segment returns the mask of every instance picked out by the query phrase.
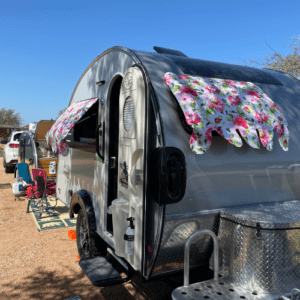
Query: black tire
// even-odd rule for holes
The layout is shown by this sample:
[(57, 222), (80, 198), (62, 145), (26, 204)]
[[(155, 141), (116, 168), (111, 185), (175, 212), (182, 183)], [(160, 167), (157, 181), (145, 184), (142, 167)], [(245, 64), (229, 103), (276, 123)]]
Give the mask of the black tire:
[(7, 166), (7, 165), (6, 161), (4, 166), (5, 170), (5, 173), (10, 173), (11, 168)]
[(76, 239), (78, 252), (81, 259), (89, 258), (97, 256), (106, 256), (107, 245), (96, 233), (91, 231), (88, 225), (88, 221), (84, 210), (82, 208), (78, 213), (77, 217), (76, 228)]

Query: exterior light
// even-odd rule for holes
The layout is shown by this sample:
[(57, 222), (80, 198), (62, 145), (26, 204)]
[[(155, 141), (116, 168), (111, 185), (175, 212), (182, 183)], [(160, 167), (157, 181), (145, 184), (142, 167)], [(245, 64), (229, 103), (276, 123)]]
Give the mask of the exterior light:
[(105, 84), (105, 81), (104, 80), (96, 82), (96, 85), (101, 86)]

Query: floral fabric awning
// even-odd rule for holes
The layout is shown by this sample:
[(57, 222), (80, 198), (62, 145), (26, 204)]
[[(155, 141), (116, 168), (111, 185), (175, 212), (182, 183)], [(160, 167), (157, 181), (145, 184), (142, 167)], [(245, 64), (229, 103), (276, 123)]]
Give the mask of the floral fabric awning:
[(52, 126), (47, 133), (46, 136), (47, 143), (52, 147), (52, 152), (58, 152), (64, 156), (66, 156), (68, 151), (67, 150), (67, 145), (64, 139), (68, 133), (81, 118), (88, 110), (99, 98), (92, 98), (94, 99), (78, 102), (77, 102), (68, 107), (66, 111), (62, 114)]
[[(273, 129), (277, 130), (280, 145), (284, 151), (288, 150), (289, 133), (287, 121), (273, 101), (258, 87), (250, 82), (243, 82), (213, 78), (196, 77), (177, 75), (169, 72), (164, 75), (164, 80), (171, 90), (183, 111), (187, 123), (192, 126), (193, 130), (190, 140), (190, 147), (193, 152), (197, 154), (202, 154), (208, 150), (211, 144), (212, 138), (211, 132), (215, 130), (230, 143), (238, 147), (242, 147), (242, 141), (236, 130), (238, 130), (240, 134), (251, 147), (259, 149), (260, 143), (270, 151), (273, 149)], [(258, 138), (257, 131), (260, 133)]]

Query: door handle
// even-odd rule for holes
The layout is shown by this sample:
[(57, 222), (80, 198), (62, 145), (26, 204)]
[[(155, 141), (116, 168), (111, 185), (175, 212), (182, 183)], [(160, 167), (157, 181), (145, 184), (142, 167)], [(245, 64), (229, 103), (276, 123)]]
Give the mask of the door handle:
[[(96, 129), (96, 150), (97, 154), (101, 159), (104, 163), (104, 140), (105, 142), (104, 135), (104, 121), (102, 127), (102, 123), (99, 124)], [(101, 138), (101, 145), (99, 145), (100, 141)]]

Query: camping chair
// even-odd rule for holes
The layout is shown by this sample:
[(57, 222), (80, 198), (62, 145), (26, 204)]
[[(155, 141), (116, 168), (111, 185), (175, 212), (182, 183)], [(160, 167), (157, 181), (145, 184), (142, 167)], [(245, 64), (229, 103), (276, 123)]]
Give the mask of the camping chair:
[[(24, 194), (26, 194), (26, 186), (29, 185), (32, 183), (32, 179), (30, 174), (29, 167), (27, 163), (18, 163), (17, 166), (17, 173), (16, 180), (22, 179), (26, 184), (24, 187)], [(15, 202), (17, 197), (19, 201), (19, 196), (15, 195)]]
[[(37, 209), (37, 205), (40, 204), (40, 210), (39, 217), (40, 219), (44, 210), (49, 216), (56, 216), (60, 214), (58, 213), (54, 213), (49, 210), (49, 209), (53, 209), (57, 204), (57, 199), (55, 196), (56, 204), (56, 205), (52, 207), (48, 206), (47, 200), (47, 196), (55, 194), (55, 181), (48, 181), (47, 178), (46, 171), (42, 169), (32, 169), (32, 173), (34, 180), (32, 186), (27, 188), (27, 197), (29, 198), (28, 202), (27, 213), (29, 212), (29, 208), (31, 200), (33, 200), (34, 205)], [(37, 204), (34, 200), (38, 200)]]

